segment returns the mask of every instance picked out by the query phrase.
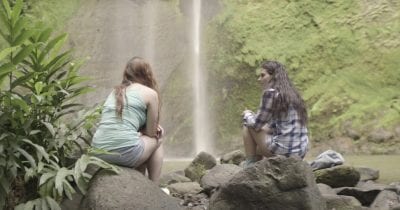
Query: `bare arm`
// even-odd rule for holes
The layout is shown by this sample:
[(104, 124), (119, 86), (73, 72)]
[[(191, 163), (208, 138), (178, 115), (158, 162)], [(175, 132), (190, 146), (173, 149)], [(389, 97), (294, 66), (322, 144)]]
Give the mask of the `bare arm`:
[(157, 93), (154, 91), (149, 91), (149, 93), (146, 93), (147, 109), (147, 113), (146, 126), (144, 132), (144, 134), (148, 136), (153, 138), (157, 138), (158, 118), (159, 103)]

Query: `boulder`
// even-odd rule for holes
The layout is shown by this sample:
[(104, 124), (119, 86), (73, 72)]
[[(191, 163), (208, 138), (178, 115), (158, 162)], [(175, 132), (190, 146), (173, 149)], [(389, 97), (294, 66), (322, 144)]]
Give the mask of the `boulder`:
[(379, 177), (379, 170), (377, 170), (365, 167), (358, 167), (354, 168), (360, 173), (360, 181), (377, 180)]
[(366, 189), (354, 187), (341, 187), (343, 188), (339, 188), (335, 189), (338, 195), (343, 195), (355, 197), (363, 206), (369, 206), (374, 201), (376, 197), (381, 191), (380, 189)]
[(372, 204), (370, 206), (371, 209), (388, 210), (392, 209), (395, 206), (400, 205), (400, 200), (399, 202), (400, 197), (395, 192), (387, 190), (384, 190), (379, 193)]
[(212, 168), (216, 165), (216, 158), (211, 155), (211, 154), (204, 152), (200, 152), (194, 159), (186, 169), (185, 167), (184, 173), (185, 171), (185, 176), (189, 178), (193, 181), (201, 182), (200, 181), (201, 177), (206, 173), (206, 171)]
[(318, 170), (314, 172), (316, 178), (316, 182), (319, 183), (323, 183), (328, 185), (334, 188), (343, 187), (353, 187), (359, 182), (360, 178), (360, 174), (354, 167), (341, 165), (339, 166), (335, 166), (335, 167)]
[(367, 190), (381, 190), (379, 191), (386, 190), (393, 190), (393, 192), (395, 188), (392, 186), (385, 184), (377, 183), (371, 180), (364, 182), (360, 181), (356, 186), (358, 188), (364, 189)]
[(336, 195), (336, 191), (334, 190), (328, 185), (322, 183), (318, 183), (317, 186), (322, 195)]
[(167, 186), (173, 196), (178, 197), (182, 197), (186, 194), (196, 194), (201, 192), (202, 190), (203, 192), (203, 188), (200, 187), (199, 183), (195, 182), (184, 182), (182, 183), (175, 183)]
[(90, 186), (80, 205), (80, 209), (94, 209), (98, 210), (105, 209), (168, 209), (173, 210), (182, 208), (179, 204), (178, 200), (167, 195), (154, 183), (137, 171), (129, 168), (120, 167), (121, 169), (120, 174), (114, 174), (111, 172), (104, 170), (100, 170), (95, 174), (90, 183)]
[(245, 155), (242, 151), (238, 150), (237, 150), (230, 152), (221, 156), (220, 161), (221, 164), (231, 164), (240, 165), (241, 162), (245, 160)]
[(236, 165), (232, 164), (222, 164), (214, 167), (206, 174), (201, 178), (201, 186), (205, 191), (210, 192), (215, 188), (227, 182), (238, 172), (242, 170), (242, 168)]
[(176, 172), (170, 172), (172, 173), (168, 173), (161, 176), (160, 181), (160, 186), (164, 187), (171, 184), (183, 182), (191, 182), (191, 180), (187, 177)]
[(298, 158), (292, 157), (288, 158), (279, 156), (262, 160), (258, 162), (253, 166), (245, 169), (239, 172), (228, 182), (220, 186), (216, 192), (211, 196), (210, 200), (209, 209), (223, 210), (228, 209), (241, 209), (245, 210), (254, 209), (277, 210), (278, 209), (292, 210), (303, 209), (314, 210), (326, 209), (326, 204), (321, 195), (318, 189), (310, 166)]
[(400, 195), (400, 182), (393, 182), (389, 184), (389, 187), (393, 189), (393, 191), (394, 191), (398, 194)]
[(323, 195), (324, 198), (327, 204), (327, 209), (332, 210), (330, 209), (341, 210), (361, 210), (362, 208), (361, 203), (355, 198), (350, 196), (338, 195)]

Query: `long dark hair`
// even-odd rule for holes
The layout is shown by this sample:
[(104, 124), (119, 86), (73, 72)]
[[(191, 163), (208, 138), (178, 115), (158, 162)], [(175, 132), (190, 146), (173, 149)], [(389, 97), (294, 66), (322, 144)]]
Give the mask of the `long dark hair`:
[[(122, 117), (122, 114), (124, 105), (124, 101), (126, 89), (130, 84), (135, 83), (139, 83), (148, 87), (156, 91), (160, 100), (160, 97), (157, 83), (154, 77), (150, 64), (146, 62), (143, 58), (139, 57), (134, 57), (129, 60), (127, 64), (123, 73), (123, 78), (121, 84), (114, 87), (116, 100), (116, 112), (117, 116)], [(160, 113), (160, 105), (158, 111)], [(160, 101), (159, 99), (159, 103), (161, 103)]]
[(272, 88), (276, 90), (279, 94), (276, 95), (273, 101), (272, 108), (273, 112), (273, 116), (279, 119), (284, 118), (287, 116), (290, 106), (292, 106), (298, 113), (300, 122), (302, 125), (306, 125), (308, 120), (307, 112), (304, 100), (302, 98), (299, 93), (290, 80), (284, 66), (280, 63), (276, 61), (266, 61), (262, 63), (261, 67), (266, 70), (269, 75), (271, 75), (271, 79), (269, 83), (268, 88)]

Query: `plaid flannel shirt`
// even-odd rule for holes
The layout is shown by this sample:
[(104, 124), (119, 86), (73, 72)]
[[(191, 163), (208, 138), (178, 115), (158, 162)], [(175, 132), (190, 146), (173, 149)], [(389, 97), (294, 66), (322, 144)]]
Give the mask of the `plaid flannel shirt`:
[(296, 110), (291, 106), (289, 108), (288, 114), (286, 118), (282, 119), (274, 119), (272, 116), (272, 104), (274, 99), (279, 93), (274, 89), (269, 89), (264, 91), (260, 107), (256, 115), (253, 114), (245, 116), (245, 126), (254, 128), (257, 131), (262, 130), (261, 129), (266, 123), (273, 131), (272, 136), (272, 140), (270, 148), (272, 153), (288, 156), (292, 154), (297, 154), (303, 158), (307, 150), (308, 140), (308, 132), (307, 128), (303, 125), (301, 125), (299, 117)]

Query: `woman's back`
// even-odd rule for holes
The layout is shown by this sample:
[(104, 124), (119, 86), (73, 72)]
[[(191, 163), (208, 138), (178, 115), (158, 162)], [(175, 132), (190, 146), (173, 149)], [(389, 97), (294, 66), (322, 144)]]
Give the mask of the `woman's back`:
[(114, 91), (108, 96), (104, 104), (101, 121), (100, 120), (99, 126), (93, 138), (92, 145), (97, 148), (109, 150), (136, 145), (139, 139), (139, 130), (146, 122), (146, 110), (147, 112), (146, 102), (142, 98), (140, 93), (140, 88), (128, 87), (124, 99), (124, 107), (121, 119), (116, 113), (116, 100)]

